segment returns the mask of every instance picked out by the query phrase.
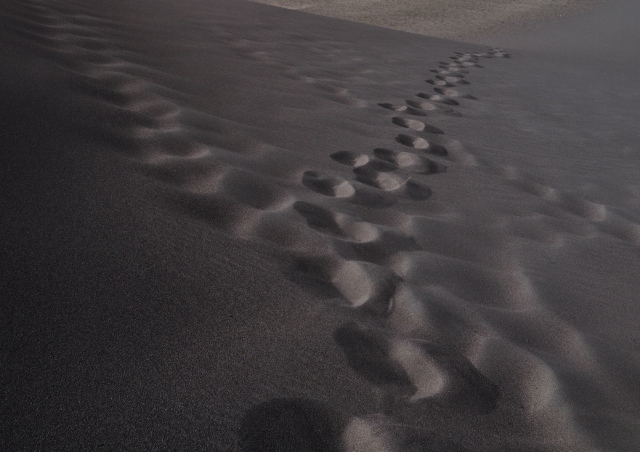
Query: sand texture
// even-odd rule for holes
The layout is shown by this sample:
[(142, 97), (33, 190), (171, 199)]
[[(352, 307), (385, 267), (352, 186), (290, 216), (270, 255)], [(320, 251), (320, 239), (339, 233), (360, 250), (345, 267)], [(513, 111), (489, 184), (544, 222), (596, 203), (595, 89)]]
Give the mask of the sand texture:
[(394, 0), (252, 0), (262, 3), (285, 8), (304, 11), (310, 13), (436, 37), (474, 42), (482, 42), (487, 36), (508, 34), (530, 28), (550, 20), (555, 21), (587, 12), (605, 2), (601, 0)]
[[(0, 450), (433, 451), (640, 451), (640, 170), (640, 62), (635, 50), (623, 51), (625, 33), (607, 34), (595, 27), (594, 15), (574, 20), (562, 44), (517, 45), (519, 37), (505, 38), (503, 47), (489, 47), (417, 35), (238, 0), (5, 1), (0, 8), (0, 95), (2, 100), (0, 375)], [(611, 17), (635, 14), (633, 3), (617, 2)], [(577, 47), (581, 37), (602, 32), (599, 46)]]

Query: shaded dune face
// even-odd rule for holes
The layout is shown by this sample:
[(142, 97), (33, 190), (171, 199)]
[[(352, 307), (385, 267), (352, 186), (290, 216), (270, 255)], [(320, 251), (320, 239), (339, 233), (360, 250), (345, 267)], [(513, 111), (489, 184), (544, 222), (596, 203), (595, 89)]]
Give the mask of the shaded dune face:
[[(22, 41), (62, 67), (70, 78), (70, 91), (96, 107), (83, 133), (92, 134), (163, 195), (171, 215), (196, 221), (201, 231), (212, 230), (266, 249), (292, 285), (287, 289), (307, 296), (296, 308), (326, 328), (311, 339), (292, 322), (282, 326), (258, 324), (308, 354), (274, 357), (282, 366), (269, 374), (272, 382), (292, 370), (304, 378), (271, 388), (265, 381), (237, 394), (218, 396), (240, 429), (232, 434), (218, 426), (215, 432), (246, 451), (295, 450), (450, 450), (492, 450), (484, 438), (496, 440), (495, 450), (596, 450), (577, 413), (597, 411), (591, 400), (576, 408), (566, 386), (573, 379), (607, 393), (607, 375), (584, 333), (552, 309), (540, 285), (537, 267), (525, 267), (522, 250), (531, 249), (543, 257), (570, 242), (586, 248), (594, 237), (622, 247), (640, 245), (640, 225), (602, 204), (544, 183), (516, 167), (476, 157), (473, 146), (452, 137), (492, 100), (474, 97), (474, 73), (511, 55), (498, 48), (452, 54), (448, 60), (404, 73), (416, 80), (397, 80), (394, 56), (385, 55), (387, 67), (378, 67), (381, 56), (324, 34), (293, 33), (290, 21), (276, 26), (259, 16), (254, 27), (240, 26), (226, 16), (188, 18), (193, 28), (210, 34), (187, 49), (212, 64), (212, 78), (219, 58), (230, 68), (240, 65), (251, 77), (236, 71), (241, 89), (221, 77), (222, 89), (196, 70), (181, 67), (182, 60), (153, 59), (130, 42), (131, 25), (75, 11), (77, 5), (55, 2), (11, 2), (8, 22)], [(248, 376), (268, 368), (261, 356), (240, 369)], [(521, 200), (524, 212), (506, 207), (486, 194)], [(232, 333), (215, 331), (204, 341), (214, 347)], [(242, 323), (248, 344), (257, 333)], [(327, 358), (316, 353), (315, 343), (323, 344)], [(186, 51), (179, 44), (166, 53)]]
[(239, 432), (241, 451), (248, 452), (304, 451), (315, 452), (337, 452), (341, 451), (340, 436), (343, 421), (338, 414), (319, 402), (305, 399), (295, 399), (274, 399), (256, 406), (247, 412), (242, 420)]
[(341, 178), (337, 177), (325, 176), (315, 171), (308, 171), (304, 173), (302, 181), (305, 186), (310, 189), (321, 194), (334, 197), (347, 197), (354, 194), (355, 190), (349, 182)]
[[(340, 326), (333, 334), (334, 339), (341, 348), (348, 363), (355, 373), (370, 384), (387, 389), (394, 387), (399, 390), (405, 403), (418, 403), (422, 400), (434, 397), (445, 400), (449, 398), (458, 400), (471, 411), (486, 414), (496, 409), (500, 395), (499, 388), (479, 371), (468, 359), (454, 350), (421, 340), (407, 339), (360, 327), (353, 323)], [(386, 403), (397, 404), (387, 400)]]
[(370, 383), (377, 385), (384, 385), (411, 386), (412, 384), (406, 372), (399, 363), (390, 358), (387, 341), (383, 338), (370, 332), (362, 331), (352, 324), (347, 324), (337, 329), (333, 334), (334, 339), (342, 349), (350, 366), (357, 374)]

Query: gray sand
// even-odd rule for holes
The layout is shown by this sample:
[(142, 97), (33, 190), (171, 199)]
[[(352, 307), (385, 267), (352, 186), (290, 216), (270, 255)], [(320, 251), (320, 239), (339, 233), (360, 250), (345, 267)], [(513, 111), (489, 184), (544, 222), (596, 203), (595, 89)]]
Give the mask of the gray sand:
[(633, 35), (631, 17), (638, 9), (624, 1), (550, 28), (564, 39), (549, 39), (552, 31), (492, 38), (506, 50), (406, 33), (243, 1), (117, 2), (55, 0), (47, 2), (9, 1), (1, 7), (0, 40), (2, 114), (0, 334), (0, 450), (479, 451), (635, 451), (640, 449), (639, 344), (640, 151), (637, 52), (624, 37)]

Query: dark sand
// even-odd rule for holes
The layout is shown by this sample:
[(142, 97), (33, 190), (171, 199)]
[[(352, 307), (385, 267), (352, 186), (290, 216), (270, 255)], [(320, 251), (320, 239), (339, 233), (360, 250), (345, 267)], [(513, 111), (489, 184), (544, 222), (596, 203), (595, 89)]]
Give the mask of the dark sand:
[(529, 35), (495, 38), (506, 50), (394, 31), (236, 0), (118, 1), (4, 1), (0, 22), (2, 142), (1, 189), (0, 450), (481, 451), (635, 451), (640, 449), (640, 282), (640, 110), (639, 55), (633, 40), (638, 8), (626, 0)]

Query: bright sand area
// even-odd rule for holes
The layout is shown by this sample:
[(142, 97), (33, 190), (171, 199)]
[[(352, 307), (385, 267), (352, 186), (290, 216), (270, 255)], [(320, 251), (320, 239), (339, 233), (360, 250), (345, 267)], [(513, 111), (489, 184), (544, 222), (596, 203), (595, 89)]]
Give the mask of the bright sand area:
[(469, 451), (640, 451), (640, 297), (640, 94), (635, 1), (616, 1), (581, 17), (517, 36), (493, 39), (505, 49), (421, 36), (236, 0), (10, 1), (0, 7), (2, 162), (0, 166), (0, 291), (0, 450)]
[(604, 3), (604, 0), (254, 0), (261, 3), (351, 21), (436, 37), (466, 41), (480, 41), (488, 35), (505, 34), (533, 27), (540, 22), (568, 17), (591, 10), (597, 5)]

